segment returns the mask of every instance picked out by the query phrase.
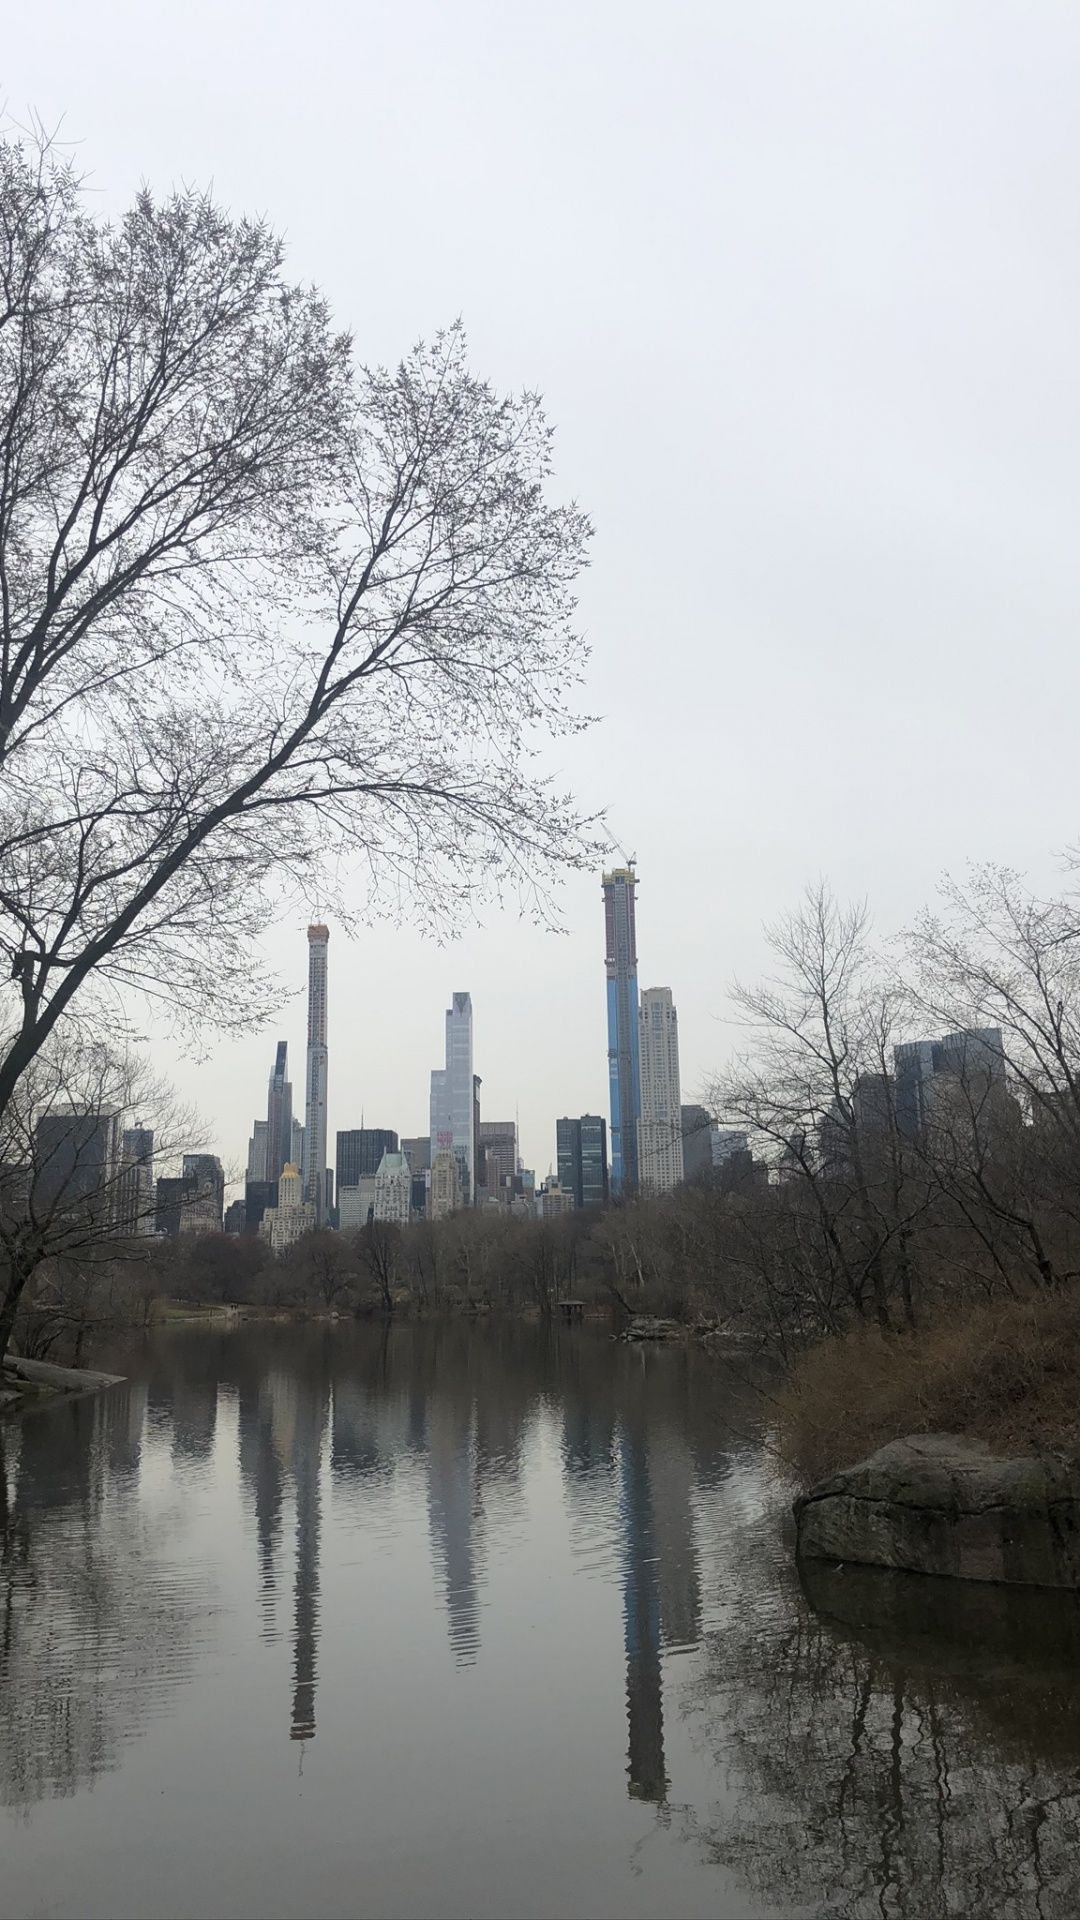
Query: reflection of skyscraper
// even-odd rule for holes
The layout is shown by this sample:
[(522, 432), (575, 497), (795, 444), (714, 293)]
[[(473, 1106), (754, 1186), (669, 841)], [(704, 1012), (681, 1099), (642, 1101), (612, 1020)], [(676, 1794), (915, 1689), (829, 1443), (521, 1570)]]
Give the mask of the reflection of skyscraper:
[(449, 1402), (436, 1394), (431, 1403), (428, 1426), (429, 1519), (433, 1547), (442, 1561), (450, 1639), (458, 1665), (473, 1664), (480, 1644), (474, 1538), (474, 1498), (472, 1452), (472, 1405)]
[(623, 1424), (620, 1442), (620, 1468), (624, 1539), (624, 1614), (628, 1724), (628, 1757), (629, 1793), (634, 1797), (661, 1803), (666, 1798), (667, 1782), (664, 1758), (660, 1604), (654, 1507), (644, 1434)]
[(308, 927), (309, 959), (306, 1099), (304, 1139), (304, 1199), (314, 1207), (316, 1227), (326, 1225), (327, 1114), (328, 1051), (327, 1046), (328, 928), (322, 924), (315, 924)]
[(315, 1712), (319, 1602), (319, 1557), (321, 1518), (320, 1468), (322, 1439), (327, 1411), (324, 1387), (303, 1381), (298, 1396), (293, 1460), (296, 1504), (296, 1550), (294, 1630), (294, 1686), (290, 1736), (294, 1740), (314, 1739), (316, 1729)]
[(605, 912), (609, 1079), (611, 1120), (610, 1139), (611, 1188), (614, 1194), (635, 1191), (638, 1181), (638, 1150), (637, 1127), (640, 1105), (639, 1039), (635, 905), (636, 876), (632, 866), (603, 874)]

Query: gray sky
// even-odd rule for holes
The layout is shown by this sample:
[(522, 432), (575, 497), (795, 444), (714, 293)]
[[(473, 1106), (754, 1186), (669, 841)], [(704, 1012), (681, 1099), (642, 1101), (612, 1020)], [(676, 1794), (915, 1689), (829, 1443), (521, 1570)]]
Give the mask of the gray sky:
[[(558, 490), (586, 505), (598, 527), (581, 613), (594, 655), (584, 702), (604, 723), (563, 752), (559, 766), (638, 858), (640, 983), (671, 985), (679, 1011), (685, 1099), (726, 1053), (725, 985), (762, 965), (760, 926), (821, 872), (844, 894), (869, 894), (883, 933), (902, 925), (967, 858), (1005, 860), (1046, 884), (1080, 824), (1076, 798), (1080, 480), (1080, 7), (1041, 0), (642, 4), (638, 1), (310, 0), (304, 8), (262, 0), (53, 0), (48, 8), (5, 10), (0, 88), (11, 115), (64, 123), (105, 209), (119, 209), (139, 184), (213, 183), (224, 204), (267, 213), (288, 235), (294, 274), (321, 282), (364, 358), (388, 359), (460, 313), (477, 368), (504, 387), (539, 386), (557, 427)], [(525, 1160), (547, 1171), (557, 1113), (607, 1109), (602, 922), (598, 879), (575, 875), (564, 890), (565, 936), (546, 935), (499, 914), (447, 950), (409, 931), (331, 938), (330, 1130), (360, 1122), (426, 1132), (428, 1070), (441, 1059), (443, 1011), (454, 988), (471, 989), (486, 1117), (520, 1114)], [(162, 1056), (236, 1161), (264, 1097), (274, 1038), (288, 1035), (297, 1093), (303, 1080), (304, 1007), (300, 999), (263, 1034), (217, 1047), (199, 1068)], [(302, 985), (307, 947), (300, 924), (273, 941), (274, 956)]]

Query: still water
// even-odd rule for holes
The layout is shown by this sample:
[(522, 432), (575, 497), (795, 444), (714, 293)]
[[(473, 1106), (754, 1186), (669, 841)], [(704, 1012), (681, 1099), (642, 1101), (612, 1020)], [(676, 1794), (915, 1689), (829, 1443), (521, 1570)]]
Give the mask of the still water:
[(768, 1400), (698, 1351), (627, 1348), (595, 1331), (453, 1326), (265, 1328), (165, 1332), (122, 1358), (125, 1386), (5, 1425), (0, 1596), (0, 1913), (6, 1916), (426, 1916), (1073, 1915), (1080, 1912), (1080, 1623), (1074, 1601), (820, 1568), (808, 1593), (791, 1567), (784, 1488), (760, 1429)]

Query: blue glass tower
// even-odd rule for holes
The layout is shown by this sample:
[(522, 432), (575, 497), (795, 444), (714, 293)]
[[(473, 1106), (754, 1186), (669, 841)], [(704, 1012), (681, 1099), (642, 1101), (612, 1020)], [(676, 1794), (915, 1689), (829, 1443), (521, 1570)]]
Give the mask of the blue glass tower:
[(638, 1121), (640, 1113), (640, 1084), (635, 903), (636, 875), (632, 866), (603, 874), (603, 891), (605, 907), (609, 1078), (610, 1090), (610, 1167), (612, 1195), (631, 1195), (638, 1186)]

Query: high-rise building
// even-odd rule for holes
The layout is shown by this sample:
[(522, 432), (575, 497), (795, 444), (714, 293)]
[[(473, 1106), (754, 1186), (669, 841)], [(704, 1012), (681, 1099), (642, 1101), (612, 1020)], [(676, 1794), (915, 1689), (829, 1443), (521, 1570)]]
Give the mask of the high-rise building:
[(477, 1152), (478, 1165), (482, 1172), (478, 1177), (488, 1199), (494, 1199), (508, 1206), (512, 1197), (513, 1180), (517, 1169), (517, 1128), (515, 1122), (481, 1121), (479, 1125)]
[(283, 1251), (314, 1229), (315, 1223), (313, 1206), (303, 1200), (303, 1178), (300, 1169), (290, 1162), (283, 1170), (279, 1180), (277, 1205), (265, 1208), (259, 1229), (260, 1235), (269, 1242), (274, 1253)]
[(288, 1078), (287, 1042), (283, 1040), (277, 1043), (276, 1058), (268, 1089), (266, 1164), (266, 1179), (275, 1183), (279, 1180), (284, 1167), (291, 1162), (292, 1142), (292, 1088)]
[(638, 1172), (641, 1186), (656, 1191), (670, 1191), (682, 1182), (684, 1172), (680, 1094), (677, 1016), (670, 988), (652, 988), (641, 993), (639, 1016), (640, 1091), (639, 1150)]
[(468, 1206), (474, 1203), (476, 1152), (476, 1126), (471, 995), (467, 992), (455, 992), (446, 1015), (445, 1068), (431, 1073), (431, 1117), (430, 1138), (433, 1170), (439, 1150), (449, 1150), (458, 1161), (462, 1205)]
[(268, 1126), (268, 1122), (256, 1120), (253, 1126), (253, 1132), (249, 1141), (247, 1167), (247, 1177), (249, 1181), (262, 1182), (266, 1181)]
[(327, 1147), (327, 1086), (328, 1064), (327, 1037), (328, 927), (318, 923), (308, 926), (309, 959), (306, 1096), (303, 1160), (304, 1198), (313, 1207), (316, 1226), (324, 1226), (328, 1216), (326, 1193)]
[(963, 1089), (969, 1103), (981, 1106), (991, 1089), (1006, 1089), (1006, 1072), (1002, 1033), (1000, 1028), (960, 1030), (936, 1040), (923, 1040), (899, 1044), (894, 1050), (895, 1119), (898, 1130), (909, 1137), (916, 1137), (929, 1122), (934, 1098), (943, 1080)]
[(682, 1105), (681, 1110), (681, 1128), (683, 1151), (683, 1178), (688, 1185), (711, 1184), (713, 1169), (712, 1138), (712, 1120), (707, 1110), (699, 1105)]
[(121, 1136), (119, 1169), (116, 1184), (116, 1223), (118, 1232), (128, 1236), (153, 1234), (155, 1226), (155, 1191), (153, 1167), (154, 1129), (136, 1126), (123, 1131)]
[(294, 1115), (291, 1128), (291, 1150), (289, 1156), (290, 1163), (303, 1169), (305, 1149), (305, 1127)]
[(39, 1218), (72, 1210), (103, 1228), (115, 1217), (115, 1188), (119, 1156), (119, 1116), (114, 1113), (101, 1113), (68, 1107), (40, 1115), (35, 1127), (31, 1195), (33, 1209)]
[(584, 1115), (579, 1118), (561, 1117), (557, 1122), (557, 1160), (559, 1185), (564, 1191), (572, 1193), (576, 1207), (599, 1207), (608, 1203), (607, 1124), (601, 1115)]
[(384, 1155), (388, 1152), (397, 1152), (399, 1147), (398, 1135), (391, 1129), (361, 1128), (336, 1132), (336, 1182), (339, 1195), (343, 1187), (356, 1187), (362, 1179), (374, 1178)]
[(638, 1185), (638, 1121), (641, 1103), (635, 908), (636, 875), (632, 865), (603, 874), (605, 914), (610, 1121), (611, 1185), (615, 1195), (632, 1193)]
[[(407, 1157), (414, 1176), (418, 1176), (429, 1170), (431, 1163), (431, 1143), (429, 1137), (420, 1136), (401, 1139), (400, 1149)], [(395, 1136), (392, 1141), (385, 1150), (393, 1150), (398, 1144)]]
[(222, 1230), (224, 1194), (224, 1172), (220, 1161), (216, 1156), (204, 1154), (189, 1154), (182, 1157), (182, 1177), (184, 1189), (181, 1201), (179, 1228), (181, 1234), (218, 1232)]
[(442, 1147), (434, 1154), (430, 1175), (428, 1214), (432, 1220), (441, 1219), (458, 1210), (462, 1204), (462, 1193), (459, 1158), (449, 1147)]

